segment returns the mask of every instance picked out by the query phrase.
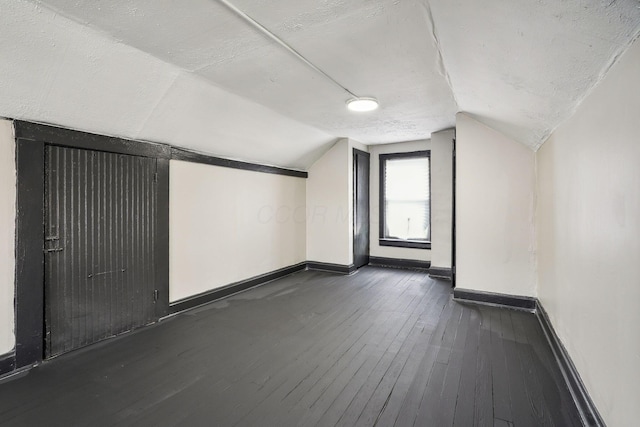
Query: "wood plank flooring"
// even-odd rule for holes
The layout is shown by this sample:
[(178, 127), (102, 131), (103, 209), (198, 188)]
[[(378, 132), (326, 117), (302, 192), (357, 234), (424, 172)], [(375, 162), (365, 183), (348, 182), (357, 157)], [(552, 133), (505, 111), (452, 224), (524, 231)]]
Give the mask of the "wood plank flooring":
[(435, 281), (418, 271), (365, 267), (350, 277), (310, 271), (301, 272), (180, 315), (152, 327), (56, 358), (32, 370), (27, 376), (0, 384), (0, 426), (25, 426), (383, 426), (580, 426), (578, 414), (534, 315), (523, 312), (452, 302), (450, 282)]

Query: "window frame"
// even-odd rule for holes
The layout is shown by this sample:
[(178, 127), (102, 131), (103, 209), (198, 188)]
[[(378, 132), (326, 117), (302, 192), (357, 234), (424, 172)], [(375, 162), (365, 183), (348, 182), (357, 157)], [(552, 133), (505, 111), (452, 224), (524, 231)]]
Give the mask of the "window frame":
[[(417, 151), (379, 154), (379, 245), (384, 246), (421, 249), (431, 249), (431, 219), (432, 215), (431, 210), (431, 167), (430, 150)], [(423, 158), (428, 158), (429, 167), (429, 241), (424, 241), (399, 239), (384, 237), (385, 223), (385, 186), (386, 164), (387, 160), (392, 160), (406, 158)]]

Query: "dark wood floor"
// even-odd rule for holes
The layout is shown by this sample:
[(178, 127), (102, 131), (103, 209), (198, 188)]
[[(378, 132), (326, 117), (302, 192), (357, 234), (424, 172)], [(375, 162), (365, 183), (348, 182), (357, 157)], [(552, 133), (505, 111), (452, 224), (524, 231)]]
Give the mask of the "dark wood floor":
[(579, 426), (579, 417), (534, 314), (452, 302), (449, 282), (434, 281), (422, 272), (366, 267), (351, 277), (315, 272), (302, 272), (181, 315), (157, 325), (53, 360), (32, 370), (27, 376), (0, 384), (0, 425), (33, 426), (86, 426), (119, 425), (166, 426), (313, 426), (474, 426)]

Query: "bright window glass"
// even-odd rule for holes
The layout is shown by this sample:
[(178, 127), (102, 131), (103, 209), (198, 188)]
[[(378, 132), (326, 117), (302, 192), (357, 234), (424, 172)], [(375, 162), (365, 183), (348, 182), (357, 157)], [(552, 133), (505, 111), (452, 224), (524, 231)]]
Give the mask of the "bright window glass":
[(414, 241), (430, 241), (430, 210), (429, 157), (425, 155), (418, 155), (414, 157), (385, 158), (384, 170), (384, 238)]

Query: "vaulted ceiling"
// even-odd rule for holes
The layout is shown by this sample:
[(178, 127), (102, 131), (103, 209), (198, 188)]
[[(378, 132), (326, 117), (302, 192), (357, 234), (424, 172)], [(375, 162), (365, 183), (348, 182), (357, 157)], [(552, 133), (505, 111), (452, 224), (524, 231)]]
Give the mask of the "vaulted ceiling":
[(375, 96), (381, 103), (375, 112), (356, 114), (344, 108), (349, 94), (265, 36), (218, 0), (0, 0), (0, 116), (38, 121), (122, 137), (168, 143), (215, 155), (305, 169), (337, 138), (348, 137), (370, 145), (428, 138), (432, 132), (454, 126), (456, 111), (463, 111), (535, 150), (562, 120), (566, 119), (617, 58), (640, 33), (640, 2), (636, 0), (601, 1), (523, 0), (230, 0), (235, 6), (266, 27), (345, 88), (360, 96)]

